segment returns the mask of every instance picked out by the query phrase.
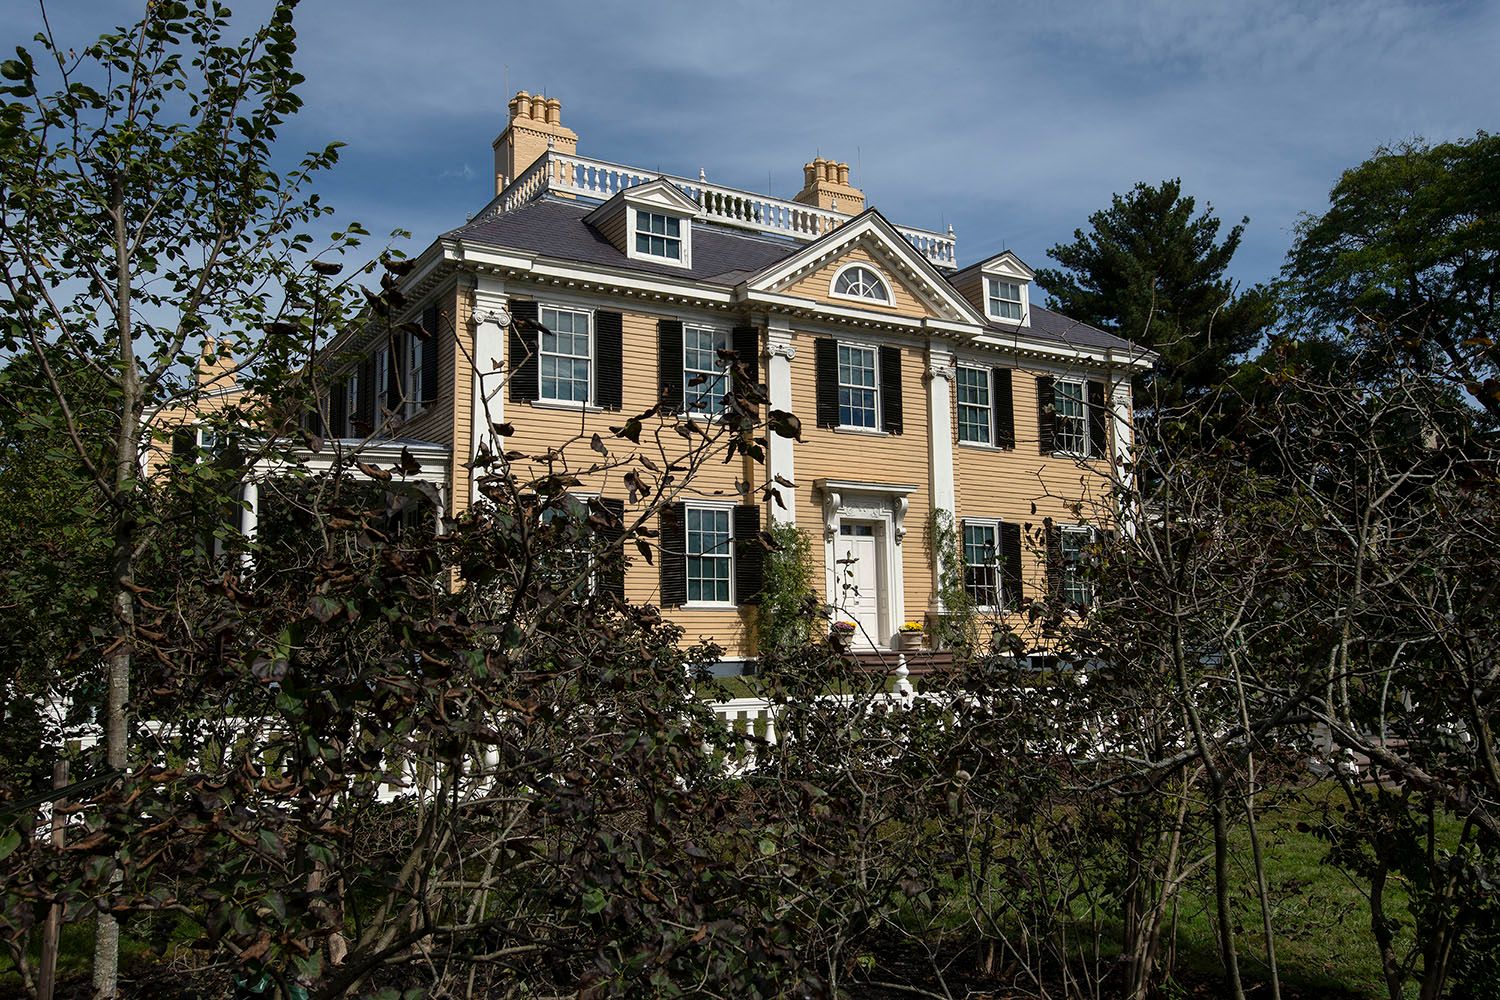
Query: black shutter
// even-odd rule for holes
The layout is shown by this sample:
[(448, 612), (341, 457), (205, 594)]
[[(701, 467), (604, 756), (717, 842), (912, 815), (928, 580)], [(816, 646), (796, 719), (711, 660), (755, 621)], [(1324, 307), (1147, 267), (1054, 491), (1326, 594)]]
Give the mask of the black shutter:
[(624, 533), (624, 501), (617, 498), (601, 498), (595, 501), (609, 523), (599, 530), (603, 561), (597, 580), (599, 592), (623, 601), (625, 594), (624, 586), (625, 582), (626, 558), (621, 544)]
[(623, 392), (623, 318), (620, 312), (599, 310), (595, 314), (594, 363), (594, 403), (604, 409), (617, 411), (622, 408)]
[(322, 416), (322, 403), (321, 399), (315, 399), (314, 404), (307, 412), (304, 423), (305, 428), (313, 435), (319, 437), (324, 437), (324, 424)]
[(676, 320), (658, 320), (658, 378), (660, 401), (665, 413), (678, 413), (684, 408), (684, 361), (683, 322)]
[(1037, 391), (1039, 435), (1039, 452), (1044, 455), (1052, 454), (1055, 450), (1055, 416), (1056, 412), (1055, 383), (1053, 376), (1038, 375), (1036, 379)]
[(1106, 453), (1108, 434), (1108, 430), (1105, 386), (1103, 382), (1098, 380), (1088, 380), (1087, 387), (1090, 432), (1089, 453), (1090, 457), (1101, 457)]
[(758, 329), (754, 327), (734, 327), (731, 338), (731, 346), (739, 362), (744, 365), (750, 382), (754, 384), (759, 384), (759, 361), (760, 357)]
[(831, 338), (819, 338), (814, 341), (816, 369), (816, 422), (818, 427), (834, 428), (839, 425), (838, 358), (837, 341)]
[(1019, 607), (1022, 595), (1022, 574), (1021, 535), (1020, 524), (1013, 522), (1004, 522), (999, 526), (1002, 592), (1002, 603), (1006, 610), (1013, 611)]
[(902, 434), (904, 429), (903, 418), (901, 351), (900, 347), (882, 346), (879, 350), (879, 377), (882, 417), (882, 428), (886, 433)]
[(660, 599), (662, 607), (677, 607), (686, 603), (687, 595), (686, 562), (686, 534), (684, 508), (681, 502), (663, 504), (660, 513), (660, 544), (658, 558), (660, 573)]
[(508, 396), (511, 401), (536, 401), (539, 397), (539, 349), (538, 326), (539, 308), (535, 301), (510, 300), (510, 311), (513, 318), (510, 330), (508, 348)]
[(737, 603), (741, 605), (758, 603), (764, 586), (764, 548), (759, 538), (761, 527), (761, 509), (759, 505), (736, 505), (733, 514), (735, 591)]
[(1053, 601), (1060, 601), (1062, 597), (1063, 571), (1063, 564), (1061, 546), (1061, 530), (1048, 517), (1043, 523), (1045, 544), (1046, 568), (1046, 581), (1048, 598)]
[(376, 425), (376, 396), (374, 383), (376, 366), (373, 358), (366, 358), (361, 366), (359, 376), (357, 412), (354, 417), (356, 423), (363, 428), (357, 432), (362, 436), (371, 432)]
[(404, 361), (403, 338), (400, 333), (393, 333), (387, 339), (387, 356), (385, 398), (384, 404), (386, 409), (394, 413), (400, 410), (404, 395), (403, 388)]
[(421, 343), (421, 384), (418, 388), (421, 404), (425, 406), (436, 402), (439, 394), (439, 368), (440, 314), (437, 305), (433, 304), (424, 312), (423, 325), (429, 336)]
[(196, 431), (190, 426), (180, 427), (173, 431), (171, 439), (172, 461), (181, 464), (188, 464), (193, 461), (196, 453)]
[(343, 381), (338, 381), (332, 388), (330, 398), (330, 435), (339, 439), (346, 435), (347, 415), (347, 384)]
[(992, 368), (990, 382), (994, 429), (993, 442), (998, 447), (1012, 450), (1015, 446), (1014, 407), (1013, 399), (1012, 370), (1008, 368)]

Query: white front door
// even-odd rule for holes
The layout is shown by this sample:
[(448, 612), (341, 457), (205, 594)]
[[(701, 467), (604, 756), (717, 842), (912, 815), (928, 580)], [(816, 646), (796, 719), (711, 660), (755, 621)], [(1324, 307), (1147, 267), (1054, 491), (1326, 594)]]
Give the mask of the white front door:
[(887, 641), (881, 626), (882, 596), (880, 565), (875, 524), (845, 521), (840, 527), (837, 547), (836, 604), (842, 618), (854, 622), (859, 627), (853, 641), (858, 646), (884, 646)]

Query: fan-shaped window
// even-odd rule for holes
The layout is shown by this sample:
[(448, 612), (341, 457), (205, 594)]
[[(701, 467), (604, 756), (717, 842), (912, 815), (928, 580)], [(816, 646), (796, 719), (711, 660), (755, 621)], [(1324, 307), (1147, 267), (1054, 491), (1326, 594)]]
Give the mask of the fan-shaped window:
[(872, 268), (857, 264), (844, 267), (835, 278), (832, 290), (833, 294), (843, 297), (863, 299), (881, 302), (889, 302), (889, 293), (883, 280)]

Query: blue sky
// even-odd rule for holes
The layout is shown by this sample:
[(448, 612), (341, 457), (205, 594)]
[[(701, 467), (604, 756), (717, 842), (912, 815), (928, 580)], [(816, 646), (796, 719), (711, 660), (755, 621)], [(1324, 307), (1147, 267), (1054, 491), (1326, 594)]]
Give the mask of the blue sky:
[[(819, 154), (850, 162), (871, 203), (901, 224), (957, 230), (961, 264), (1009, 247), (1034, 267), (1047, 266), (1046, 251), (1133, 183), (1174, 177), (1228, 222), (1251, 219), (1233, 275), (1247, 284), (1275, 276), (1300, 211), (1319, 210), (1339, 173), (1380, 145), (1415, 136), (1442, 141), (1500, 125), (1500, 3), (1443, 5), (1376, 0), (1217, 3), (1171, 0), (1078, 3), (886, 2), (562, 2), (542, 5), (461, 0), (305, 0), (299, 16), (306, 111), (284, 137), (299, 147), (346, 141), (343, 163), (321, 186), (328, 201), (375, 232), (410, 228), (412, 253), (483, 205), (493, 189), (490, 143), (503, 126), (508, 95), (521, 88), (558, 97), (583, 154), (714, 181), (790, 197), (801, 185), (801, 164)], [(140, 10), (142, 2), (54, 0), (48, 11), (60, 36), (77, 44)], [(37, 24), (35, 0), (1, 0), (8, 43), (25, 41)], [(247, 16), (265, 5), (241, 1), (235, 8)]]

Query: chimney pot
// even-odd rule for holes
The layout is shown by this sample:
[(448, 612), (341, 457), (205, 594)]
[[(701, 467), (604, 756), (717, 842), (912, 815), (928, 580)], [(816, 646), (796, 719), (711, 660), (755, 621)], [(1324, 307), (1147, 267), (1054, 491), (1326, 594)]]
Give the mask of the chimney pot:
[(813, 162), (809, 162), (804, 165), (804, 183), (805, 187), (811, 187), (815, 182), (817, 174), (817, 168)]
[(850, 166), (845, 162), (840, 162), (837, 166), (837, 179), (839, 183), (848, 186), (850, 178)]
[(530, 95), (525, 90), (519, 90), (510, 103), (512, 119), (528, 118), (530, 114)]
[(833, 160), (824, 160), (822, 163), (822, 179), (829, 182), (835, 182), (837, 177), (837, 167)]
[(534, 120), (541, 121), (545, 121), (546, 117), (546, 98), (540, 94), (532, 96), (531, 100), (530, 117)]
[(556, 125), (560, 123), (560, 115), (561, 103), (559, 99), (551, 98), (546, 101), (546, 119), (547, 123)]

